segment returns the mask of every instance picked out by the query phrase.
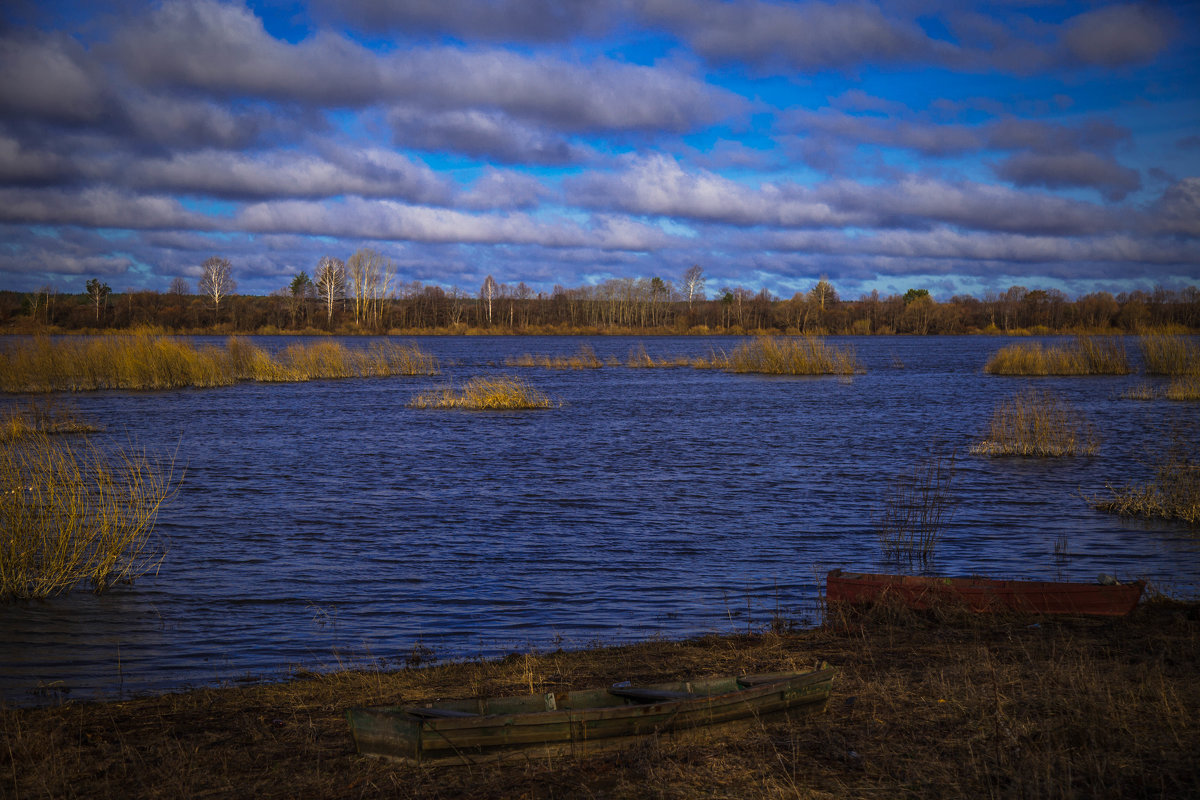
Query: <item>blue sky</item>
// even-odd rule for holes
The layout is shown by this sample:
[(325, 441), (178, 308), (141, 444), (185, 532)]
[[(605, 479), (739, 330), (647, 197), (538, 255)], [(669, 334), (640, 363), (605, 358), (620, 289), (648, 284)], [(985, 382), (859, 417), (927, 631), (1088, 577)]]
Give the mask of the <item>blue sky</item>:
[(212, 254), (230, 259), (241, 293), (277, 291), (325, 255), (342, 257), (371, 246), (393, 262), (397, 278), (476, 292), (486, 276), (546, 291), (616, 278), (678, 278), (694, 263), (704, 268), (710, 289), (738, 286), (788, 297), (827, 276), (844, 298), (927, 287), (939, 299), (1024, 286), (1080, 294), (1200, 284), (1200, 4), (894, 2), (885, 4), (711, 0), (324, 0), (241, 4), (208, 0), (5, 3), (0, 30), (0, 289), (80, 291), (92, 276), (123, 290), (164, 289), (179, 276), (195, 285), (201, 263)]

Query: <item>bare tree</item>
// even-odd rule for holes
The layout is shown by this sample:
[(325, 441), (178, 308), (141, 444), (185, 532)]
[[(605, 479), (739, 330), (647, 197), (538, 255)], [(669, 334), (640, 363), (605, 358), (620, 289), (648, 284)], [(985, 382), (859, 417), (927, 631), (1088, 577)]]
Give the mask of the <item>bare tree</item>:
[(213, 304), (215, 319), (219, 314), (219, 305), (221, 300), (236, 291), (236, 284), (231, 273), (231, 265), (228, 259), (217, 256), (212, 256), (201, 265), (202, 273), (199, 282), (199, 293), (210, 298)]
[(344, 298), (346, 286), (346, 270), (344, 262), (340, 259), (330, 256), (324, 256), (319, 260), (315, 281), (318, 297), (324, 302), (327, 312), (327, 324), (331, 325), (332, 316), (337, 300)]
[(177, 277), (172, 280), (168, 289), (168, 293), (182, 297), (190, 294), (190, 288), (187, 280), (182, 277)]
[(487, 316), (489, 327), (492, 323), (492, 316), (493, 302), (498, 290), (498, 285), (493, 276), (487, 275), (481, 288), (480, 295), (487, 303)]
[(88, 280), (86, 285), (88, 294), (91, 298), (95, 308), (95, 318), (98, 323), (102, 304), (106, 305), (108, 296), (112, 291), (110, 286), (96, 278)]
[(704, 298), (705, 282), (705, 277), (702, 269), (698, 265), (694, 265), (684, 273), (682, 281), (683, 285), (683, 289), (687, 299), (690, 311), (695, 300)]
[(360, 325), (364, 322), (373, 327), (377, 327), (382, 324), (383, 312), (383, 303), (394, 275), (393, 263), (371, 248), (359, 248), (346, 263), (346, 273), (350, 291), (354, 299), (356, 324)]

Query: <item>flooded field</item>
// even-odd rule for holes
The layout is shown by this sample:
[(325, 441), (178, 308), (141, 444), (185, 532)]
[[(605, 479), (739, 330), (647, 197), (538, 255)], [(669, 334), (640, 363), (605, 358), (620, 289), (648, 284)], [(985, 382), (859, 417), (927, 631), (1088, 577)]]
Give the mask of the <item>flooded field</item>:
[[(570, 355), (588, 344), (602, 361), (624, 360), (638, 343), (653, 357), (698, 356), (737, 345), (736, 338), (430, 338), (416, 340), (442, 365), (442, 375), (148, 392), (100, 392), (70, 398), (79, 412), (107, 429), (101, 438), (133, 443), (187, 466), (181, 490), (160, 517), (159, 534), (168, 551), (158, 571), (98, 597), (84, 591), (48, 600), (0, 606), (0, 694), (8, 702), (31, 703), (277, 678), (295, 671), (495, 655), (499, 653), (760, 628), (777, 616), (803, 624), (819, 619), (819, 589), (827, 568), (885, 568), (875, 530), (889, 484), (938, 453), (955, 455), (950, 516), (929, 569), (948, 574), (1092, 580), (1101, 573), (1149, 579), (1153, 587), (1187, 598), (1200, 594), (1200, 537), (1178, 524), (1137, 522), (1094, 511), (1086, 498), (1151, 477), (1155, 460), (1197, 415), (1195, 403), (1122, 399), (1144, 376), (1027, 379), (986, 375), (982, 365), (1008, 339), (979, 337), (830, 339), (853, 347), (866, 373), (847, 377), (766, 377), (687, 368), (564, 370), (504, 365), (520, 355)], [(1096, 455), (1043, 459), (971, 456), (996, 406), (1030, 386), (1057, 393), (1087, 419), (1100, 438)], [(492, 375), (518, 375), (562, 403), (550, 410), (493, 413), (408, 409), (413, 394), (452, 382)], [(256, 340), (270, 350), (296, 340)]]

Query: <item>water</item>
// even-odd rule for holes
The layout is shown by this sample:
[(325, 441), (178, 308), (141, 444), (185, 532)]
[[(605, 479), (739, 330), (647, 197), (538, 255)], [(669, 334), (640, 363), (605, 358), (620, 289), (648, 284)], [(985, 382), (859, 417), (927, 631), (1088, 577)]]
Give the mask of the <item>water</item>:
[[(575, 353), (582, 343), (622, 360), (638, 341), (653, 355), (698, 355), (735, 345), (736, 339), (527, 338), (421, 338), (443, 364), (443, 375), (159, 392), (87, 394), (72, 400), (82, 415), (106, 426), (106, 437), (175, 456), (187, 475), (158, 528), (170, 548), (158, 572), (98, 597), (84, 591), (44, 601), (0, 606), (0, 697), (11, 703), (39, 703), (284, 677), (292, 671), (403, 664), (424, 658), (472, 658), (508, 652), (762, 628), (773, 615), (815, 624), (820, 583), (827, 568), (884, 568), (872, 523), (890, 481), (926, 460), (932, 448), (956, 454), (952, 516), (931, 567), (943, 573), (1092, 580), (1100, 573), (1146, 578), (1159, 588), (1190, 597), (1200, 592), (1200, 537), (1175, 524), (1145, 524), (1096, 512), (1085, 499), (1113, 485), (1146, 480), (1175, 428), (1195, 416), (1195, 404), (1118, 399), (1143, 376), (1035, 379), (987, 376), (981, 366), (1005, 340), (981, 337), (832, 339), (855, 348), (868, 373), (847, 379), (745, 376), (690, 369), (549, 370), (504, 368), (508, 355)], [(1098, 456), (1039, 460), (969, 456), (995, 405), (1030, 384), (1059, 392), (1088, 417), (1103, 438)], [(432, 386), (500, 373), (520, 375), (564, 404), (547, 412), (488, 413), (407, 409), (411, 395)], [(296, 341), (261, 341), (269, 349)]]

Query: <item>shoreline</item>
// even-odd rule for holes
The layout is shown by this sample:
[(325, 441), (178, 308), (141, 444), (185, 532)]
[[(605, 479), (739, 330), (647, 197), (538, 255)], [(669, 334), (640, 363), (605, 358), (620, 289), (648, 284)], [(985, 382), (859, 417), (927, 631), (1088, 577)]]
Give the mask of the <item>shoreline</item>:
[[(117, 701), (71, 701), (55, 707), (1, 708), (0, 779), (12, 797), (148, 797), (205, 796), (310, 797), (646, 797), (902, 796), (1183, 797), (1200, 793), (1200, 679), (1200, 603), (1154, 597), (1125, 619), (987, 617), (884, 609), (866, 617), (800, 631), (713, 635), (681, 641), (660, 640), (580, 650), (514, 654), (495, 660), (436, 664), (385, 672), (337, 672), (240, 687), (203, 689)], [(348, 706), (410, 703), (439, 698), (504, 695), (714, 675), (804, 668), (822, 659), (838, 668), (827, 713), (802, 722), (763, 722), (744, 734), (686, 743), (654, 738), (617, 754), (453, 768), (404, 765), (356, 755), (343, 713)]]

